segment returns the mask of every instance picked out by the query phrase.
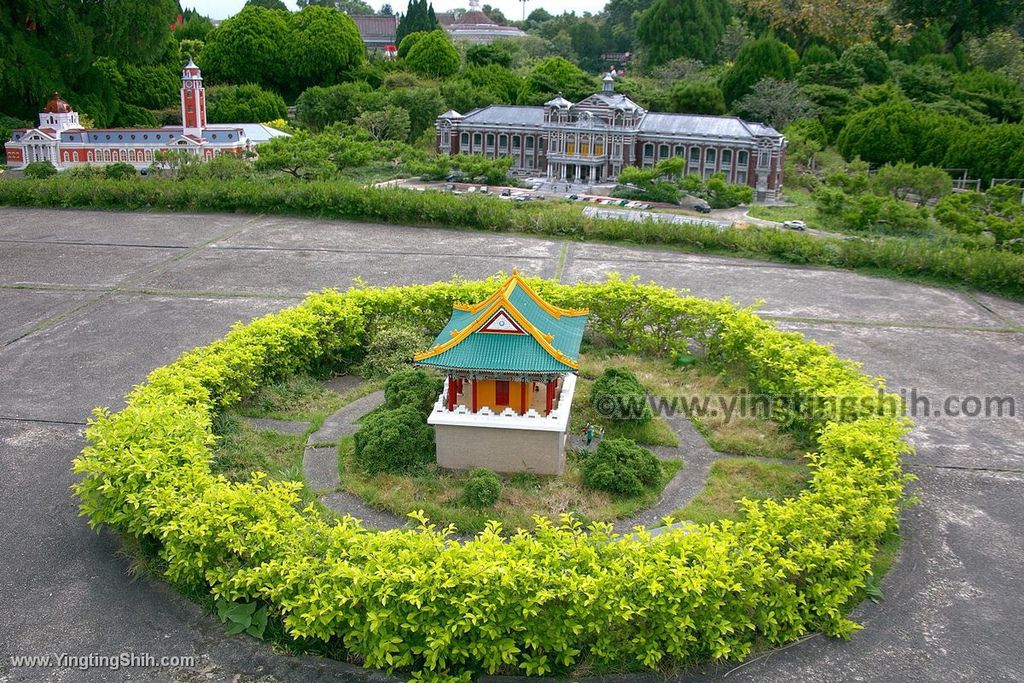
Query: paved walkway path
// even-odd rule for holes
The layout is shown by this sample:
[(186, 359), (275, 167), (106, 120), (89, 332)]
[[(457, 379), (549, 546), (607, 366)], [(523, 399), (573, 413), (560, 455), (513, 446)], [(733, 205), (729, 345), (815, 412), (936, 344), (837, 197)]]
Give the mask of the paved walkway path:
[[(123, 395), (155, 368), (224, 335), (233, 323), (293, 305), (311, 290), (348, 287), (357, 276), (372, 285), (428, 283), (458, 275), (475, 279), (512, 269), (569, 283), (600, 280), (613, 271), (713, 298), (728, 296), (743, 306), (762, 300), (761, 314), (779, 326), (834, 345), (837, 354), (863, 362), (866, 372), (886, 377), (890, 389), (930, 399), (930, 410), (918, 405), (909, 470), (919, 477), (912, 490), (922, 501), (904, 513), (901, 556), (883, 582), (886, 601), (860, 605), (853, 615), (865, 627), (848, 642), (815, 637), (732, 670), (732, 665), (691, 674), (734, 681), (963, 681), (1024, 680), (1017, 636), (1024, 607), (1024, 364), (1024, 303), (991, 296), (831, 270), (645, 248), (467, 231), (450, 231), (343, 221), (222, 214), (133, 213), (0, 208), (0, 500), (0, 681), (149, 681), (381, 680), (385, 677), (341, 662), (275, 655), (263, 642), (224, 635), (223, 624), (155, 579), (133, 579), (116, 535), (91, 531), (69, 494), (71, 462), (85, 444), (81, 433), (94, 405), (120, 408)], [(10, 655), (113, 653), (125, 651), (197, 657), (197, 666), (187, 669), (138, 668), (124, 671), (10, 668)], [(946, 396), (1016, 396), (1016, 417), (934, 415)]]
[[(361, 519), (367, 528), (393, 529), (410, 526), (405, 518), (367, 504), (362, 498), (339, 488), (341, 483), (338, 466), (338, 447), (342, 438), (355, 432), (360, 418), (383, 403), (383, 391), (378, 391), (347, 404), (326, 418), (321, 428), (308, 437), (303, 457), (303, 471), (307, 486), (320, 496), (321, 503), (336, 513)], [(678, 447), (662, 446), (651, 449), (661, 460), (681, 460), (685, 463), (666, 485), (658, 502), (633, 516), (614, 521), (613, 527), (616, 533), (624, 534), (632, 531), (637, 527), (654, 528), (662, 525), (662, 520), (676, 510), (685, 506), (704, 488), (713, 462), (724, 457), (737, 457), (733, 454), (715, 452), (686, 416), (677, 413), (665, 419), (679, 440)], [(277, 422), (281, 433), (295, 433), (298, 424), (308, 428), (308, 423), (264, 420), (267, 428), (275, 428), (270, 422)], [(582, 439), (571, 437), (575, 446), (582, 446)], [(768, 457), (757, 460), (772, 461)]]

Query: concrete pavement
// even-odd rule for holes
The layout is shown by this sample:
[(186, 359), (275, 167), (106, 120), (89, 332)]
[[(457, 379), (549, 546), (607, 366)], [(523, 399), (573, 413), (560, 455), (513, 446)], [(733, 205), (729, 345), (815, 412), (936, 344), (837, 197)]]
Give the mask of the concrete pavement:
[[(286, 218), (225, 215), (133, 214), (1, 208), (0, 227), (0, 495), (4, 512), (0, 540), (0, 681), (384, 680), (382, 676), (339, 662), (274, 655), (264, 643), (225, 635), (218, 621), (149, 577), (134, 579), (114, 537), (89, 531), (68, 491), (70, 462), (83, 445), (81, 430), (94, 405), (121, 406), (121, 396), (150, 371), (192, 347), (221, 337), (235, 320), (246, 320), (297, 301), (308, 291), (349, 285), (357, 275), (372, 284), (431, 282), (457, 274), (472, 279), (515, 267), (524, 272), (571, 282), (597, 279), (614, 270), (710, 297), (729, 296), (743, 305), (763, 298), (762, 312), (783, 326), (835, 345), (837, 354), (863, 362), (866, 371), (888, 377), (890, 389), (922, 392), (938, 404), (948, 397), (1016, 396), (1016, 417), (919, 416), (913, 439), (919, 451), (907, 467), (921, 478), (914, 488), (923, 501), (906, 512), (902, 554), (883, 584), (887, 600), (859, 607), (856, 616), (866, 627), (847, 643), (815, 637), (745, 664), (675, 674), (678, 681), (707, 675), (735, 680), (811, 680), (983, 681), (1024, 679), (1017, 635), (1024, 606), (1024, 420), (1019, 392), (1024, 376), (1024, 303), (835, 271), (670, 252), (492, 234)], [(116, 653), (124, 651), (197, 656), (198, 667), (79, 671), (66, 668), (11, 668), (10, 655)]]

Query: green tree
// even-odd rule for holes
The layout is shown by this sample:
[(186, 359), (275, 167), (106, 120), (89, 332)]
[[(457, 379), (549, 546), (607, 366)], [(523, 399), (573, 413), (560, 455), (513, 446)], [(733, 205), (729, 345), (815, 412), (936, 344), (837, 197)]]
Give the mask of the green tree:
[(279, 171), (298, 179), (313, 179), (327, 176), (334, 171), (330, 145), (326, 139), (300, 132), (290, 137), (276, 137), (259, 146), (256, 168), (261, 171)]
[(420, 369), (406, 368), (395, 373), (388, 377), (384, 384), (385, 404), (386, 409), (396, 409), (406, 406), (412, 407), (419, 413), (424, 416), (429, 414), (442, 390), (442, 384), (440, 379)]
[(207, 90), (207, 115), (210, 123), (230, 123), (265, 122), (287, 117), (287, 107), (281, 96), (274, 92), (266, 90), (255, 84), (245, 84), (236, 86), (213, 86)]
[(498, 65), (507, 69), (512, 67), (513, 60), (513, 56), (510, 50), (503, 46), (492, 43), (488, 44), (472, 45), (466, 48), (466, 62), (468, 66), (484, 66), (492, 64)]
[(421, 75), (429, 77), (442, 78), (450, 76), (458, 71), (460, 64), (460, 58), (458, 53), (447, 34), (442, 30), (438, 29), (430, 32), (417, 41), (409, 50), (406, 57), (406, 62), (412, 70)]
[(367, 111), (360, 114), (355, 120), (355, 124), (366, 131), (374, 141), (391, 140), (405, 141), (409, 137), (410, 123), (410, 116), (405, 110), (395, 106), (390, 105), (381, 110)]
[(978, 68), (954, 77), (952, 97), (957, 100), (966, 104), (976, 111), (996, 121), (1009, 122), (1019, 122), (1024, 116), (1024, 84), (1018, 82), (1001, 72), (993, 72)]
[(897, 14), (903, 18), (921, 24), (932, 22), (940, 22), (946, 26), (946, 50), (950, 50), (960, 43), (965, 34), (985, 35), (989, 30), (1010, 25), (1020, 17), (1020, 4), (1018, 0), (894, 0), (893, 7)]
[(348, 15), (370, 15), (374, 14), (372, 7), (363, 0), (297, 0), (297, 5), (301, 8), (317, 6), (329, 8), (342, 12)]
[(652, 487), (658, 483), (661, 477), (661, 468), (655, 455), (630, 439), (615, 438), (600, 441), (594, 453), (586, 455), (581, 464), (583, 484), (592, 489), (606, 491), (613, 494), (626, 497), (639, 495), (645, 488)]
[(399, 88), (390, 92), (387, 97), (387, 103), (406, 110), (410, 119), (409, 140), (418, 140), (424, 132), (432, 126), (437, 116), (445, 110), (445, 103), (436, 87), (413, 87), (411, 88)]
[(891, 75), (889, 59), (883, 50), (875, 43), (861, 43), (847, 48), (840, 57), (842, 62), (860, 70), (866, 82), (874, 84), (881, 84), (888, 80)]
[(424, 416), (412, 406), (406, 405), (397, 408), (372, 412), (364, 418), (361, 428), (353, 435), (355, 461), (368, 473), (402, 473), (411, 471), (428, 464), (434, 460), (435, 454), (433, 428), (428, 425)]
[(58, 174), (58, 171), (51, 161), (35, 161), (26, 165), (23, 171), (24, 175), (28, 178), (35, 179), (45, 179), (50, 178)]
[(109, 165), (104, 168), (104, 174), (106, 178), (117, 180), (123, 180), (129, 178), (136, 177), (138, 173), (133, 165), (123, 162), (118, 162)]
[(903, 65), (896, 73), (896, 79), (902, 91), (911, 99), (921, 102), (935, 102), (949, 94), (952, 88), (951, 74), (936, 66), (929, 64), (915, 64), (913, 65)]
[(845, 62), (835, 61), (829, 63), (808, 65), (801, 69), (797, 75), (797, 80), (802, 84), (810, 84), (827, 85), (850, 90), (854, 90), (863, 84), (864, 80), (863, 73), (857, 67)]
[(413, 32), (404, 36), (399, 42), (397, 46), (397, 55), (399, 59), (406, 59), (410, 49), (420, 40), (428, 34), (428, 32)]
[(847, 160), (857, 157), (872, 163), (882, 163), (916, 160), (923, 130), (920, 118), (910, 103), (904, 100), (897, 100), (861, 111), (850, 116), (837, 141), (837, 147)]
[(578, 101), (593, 93), (597, 88), (595, 80), (571, 62), (561, 57), (550, 57), (537, 63), (529, 73), (522, 97), (523, 103), (539, 104), (549, 99), (559, 92), (572, 101)]
[(732, 14), (728, 0), (657, 0), (642, 14), (637, 27), (637, 39), (647, 52), (647, 62), (653, 66), (684, 56), (708, 62), (715, 59), (718, 46), (722, 39)]
[(208, 35), (214, 28), (212, 21), (207, 17), (197, 14), (193, 14), (189, 18), (184, 20), (182, 26), (178, 27), (173, 33), (174, 38), (180, 43), (187, 40), (194, 40), (205, 41)]
[(281, 0), (247, 0), (244, 6), (255, 6), (273, 10), (286, 11), (290, 11), (286, 4)]
[(419, 32), (431, 32), (440, 28), (433, 11), (432, 5), (428, 6), (427, 0), (410, 0), (406, 12), (399, 20), (396, 31), (396, 40), (400, 43), (408, 34)]
[(373, 89), (362, 80), (325, 87), (315, 86), (304, 91), (296, 100), (296, 116), (301, 125), (311, 130), (318, 131), (335, 122), (350, 123), (364, 110), (383, 108), (387, 102), (387, 94)]
[(828, 64), (836, 61), (836, 54), (828, 47), (815, 42), (802, 51), (799, 62), (799, 68), (802, 69), (807, 66), (822, 64)]
[(719, 115), (726, 113), (725, 99), (721, 89), (717, 84), (707, 81), (681, 81), (672, 88), (671, 95), (671, 108), (672, 112)]
[(898, 199), (906, 200), (916, 195), (918, 207), (949, 194), (952, 190), (952, 177), (942, 169), (932, 166), (918, 166), (904, 162), (882, 166), (877, 170), (872, 179), (874, 185), (881, 193), (890, 194)]
[(290, 24), (283, 13), (258, 7), (245, 7), (236, 15), (226, 20), (216, 29), (209, 34), (201, 56), (200, 65), (203, 69), (205, 77), (214, 83), (255, 83), (265, 87), (276, 88), (285, 84), (288, 76), (289, 50), (292, 46)]
[(494, 505), (500, 497), (502, 487), (501, 480), (495, 472), (482, 468), (476, 468), (471, 471), (464, 488), (463, 497), (466, 503), (472, 507), (479, 509), (490, 507)]
[(778, 130), (782, 130), (796, 120), (813, 117), (817, 111), (808, 97), (802, 93), (798, 85), (791, 81), (782, 81), (769, 77), (758, 82), (749, 93), (735, 103), (733, 109), (739, 115), (749, 119), (766, 122)]
[(749, 42), (742, 47), (736, 61), (722, 79), (722, 88), (727, 104), (731, 105), (749, 92), (758, 82), (770, 77), (779, 80), (789, 80), (793, 77), (796, 60), (796, 56), (793, 50), (774, 37), (768, 36)]
[(350, 17), (334, 8), (314, 6), (309, 6), (289, 16), (292, 31), (288, 50), (290, 70), (289, 74), (292, 87), (302, 89), (312, 85), (329, 85), (346, 80), (350, 71), (364, 60), (365, 49), (356, 25)]

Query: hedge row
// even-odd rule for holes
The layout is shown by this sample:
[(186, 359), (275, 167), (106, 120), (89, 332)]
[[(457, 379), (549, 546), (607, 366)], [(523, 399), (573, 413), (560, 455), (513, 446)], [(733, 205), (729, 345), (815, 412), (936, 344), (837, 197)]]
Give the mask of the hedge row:
[(367, 666), (465, 678), (485, 670), (539, 674), (563, 671), (585, 658), (606, 666), (632, 668), (746, 656), (754, 643), (781, 644), (814, 630), (845, 637), (858, 627), (844, 616), (865, 580), (880, 539), (896, 526), (905, 477), (901, 470), (907, 424), (880, 395), (881, 384), (818, 345), (776, 330), (748, 311), (625, 280), (571, 286), (539, 281), (540, 292), (557, 303), (591, 308), (594, 334), (613, 336), (640, 353), (703, 347), (713, 359), (746, 365), (757, 390), (779, 394), (853, 396), (864, 399), (836, 414), (814, 408), (794, 413), (794, 425), (818, 435), (809, 488), (794, 500), (745, 503), (746, 519), (657, 535), (616, 538), (606, 525), (583, 529), (573, 522), (539, 523), (535, 532), (504, 537), (495, 526), (462, 545), (422, 520), (418, 530), (368, 531), (356, 519), (324, 520), (313, 508), (299, 509), (298, 484), (271, 481), (258, 473), (247, 483), (233, 483), (210, 473), (212, 415), (268, 381), (357, 351), (369, 322), (380, 317), (414, 318), (441, 326), (455, 300), (478, 300), (495, 284), (475, 282), (314, 294), (302, 304), (233, 328), (224, 339), (187, 353), (134, 389), (119, 414), (99, 409), (87, 431), (88, 445), (74, 465), (82, 479), (74, 489), (92, 526), (107, 525), (125, 534), (157, 540), (171, 580), (206, 587), (219, 599), (265, 603), (293, 637), (340, 642)]
[(11, 179), (0, 183), (0, 205), (244, 212), (299, 215), (523, 233), (674, 246), (692, 250), (726, 252), (793, 263), (885, 272), (896, 276), (927, 278), (1024, 298), (1024, 255), (994, 250), (941, 245), (923, 239), (889, 238), (871, 240), (820, 238), (789, 231), (756, 228), (719, 230), (711, 227), (592, 219), (582, 216), (577, 205), (505, 202), (491, 197), (370, 188), (344, 182), (273, 182), (265, 180), (112, 180), (60, 177), (42, 181)]

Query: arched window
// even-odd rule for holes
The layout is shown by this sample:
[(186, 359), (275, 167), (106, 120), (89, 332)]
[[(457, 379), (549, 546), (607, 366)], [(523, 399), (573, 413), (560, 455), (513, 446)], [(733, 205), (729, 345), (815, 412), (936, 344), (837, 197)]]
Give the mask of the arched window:
[(722, 150), (721, 159), (721, 163), (722, 167), (727, 167), (731, 166), (732, 160), (732, 150), (726, 149)]
[(706, 165), (713, 167), (717, 160), (717, 150), (713, 149), (708, 149), (706, 153)]
[(737, 163), (741, 166), (746, 166), (748, 163), (748, 152), (744, 150), (738, 151), (737, 159)]
[(675, 145), (673, 156), (678, 157), (685, 157), (685, 149), (683, 145)]
[(461, 145), (464, 147), (468, 147), (469, 143), (469, 134), (465, 132), (461, 134)]
[(669, 155), (669, 144), (661, 144), (659, 147), (659, 158), (667, 158)]
[(643, 154), (645, 159), (652, 159), (654, 155), (654, 147), (653, 143), (644, 143)]
[(699, 164), (701, 159), (701, 149), (698, 147), (692, 147), (690, 150), (690, 164)]

